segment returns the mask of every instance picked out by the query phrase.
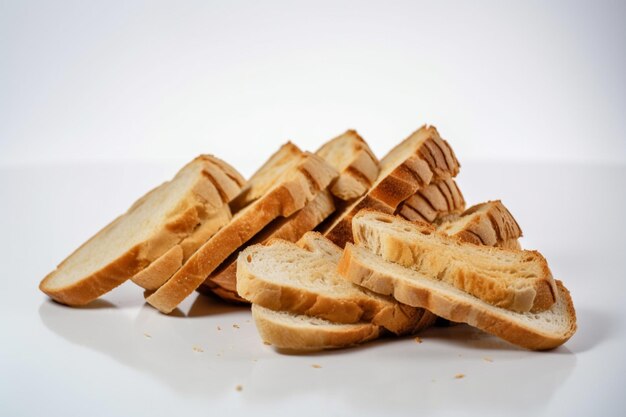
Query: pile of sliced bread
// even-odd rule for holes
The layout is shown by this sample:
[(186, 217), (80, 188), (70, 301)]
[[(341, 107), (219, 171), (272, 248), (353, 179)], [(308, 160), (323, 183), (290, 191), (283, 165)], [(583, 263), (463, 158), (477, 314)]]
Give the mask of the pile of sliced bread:
[(85, 305), (128, 280), (143, 288), (146, 302), (167, 314), (195, 291), (214, 294), (230, 302), (249, 303), (262, 340), (280, 349), (301, 351), (348, 347), (383, 336), (412, 335), (435, 324), (437, 318), (469, 324), (524, 348), (540, 350), (558, 347), (576, 332), (576, 314), (568, 291), (552, 274), (544, 257), (537, 251), (522, 250), (519, 241), (523, 231), (501, 201), (489, 201), (466, 209), (465, 200), (455, 180), (461, 166), (450, 146), (433, 126), (423, 126), (395, 147), (379, 161), (364, 140), (352, 129), (333, 139), (311, 154), (288, 142), (277, 151), (246, 181), (231, 165), (213, 156), (201, 155), (182, 168), (171, 180), (150, 191), (78, 249), (41, 281), (40, 289), (56, 301), (72, 306)]

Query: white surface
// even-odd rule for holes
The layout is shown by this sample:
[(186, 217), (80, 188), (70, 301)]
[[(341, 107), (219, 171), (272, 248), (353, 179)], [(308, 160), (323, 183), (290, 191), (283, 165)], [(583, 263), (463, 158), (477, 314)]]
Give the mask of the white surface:
[(424, 122), (434, 123), (455, 142), (455, 150), (467, 157), (626, 161), (626, 89), (626, 1), (432, 1), (428, 0), (374, 1), (211, 1), (203, 0), (91, 1), (3, 0), (0, 6), (0, 162), (134, 158), (185, 158), (209, 150), (231, 161), (244, 149), (263, 143), (272, 149), (289, 138), (309, 149), (350, 127), (357, 128), (380, 154)]
[[(115, 164), (47, 165), (0, 168), (0, 251), (4, 268), (0, 284), (3, 301), (0, 305), (0, 416), (55, 416), (59, 415), (124, 416), (274, 415), (278, 416), (365, 415), (469, 415), (620, 416), (626, 415), (624, 342), (626, 338), (624, 256), (626, 165), (493, 164), (465, 162), (458, 180), (469, 203), (501, 197), (520, 222), (525, 232), (524, 246), (542, 250), (554, 272), (571, 290), (579, 317), (579, 332), (564, 346), (552, 352), (535, 353), (521, 350), (465, 326), (429, 330), (421, 335), (424, 343), (418, 344), (412, 338), (383, 340), (355, 349), (301, 356), (282, 355), (260, 342), (247, 309), (234, 307), (195, 294), (182, 305), (179, 314), (165, 317), (143, 303), (142, 291), (129, 282), (87, 308), (73, 309), (53, 303), (37, 290), (38, 281), (74, 248), (131, 203), (139, 194), (170, 176), (177, 165)], [(467, 375), (462, 379), (453, 378), (458, 372)]]

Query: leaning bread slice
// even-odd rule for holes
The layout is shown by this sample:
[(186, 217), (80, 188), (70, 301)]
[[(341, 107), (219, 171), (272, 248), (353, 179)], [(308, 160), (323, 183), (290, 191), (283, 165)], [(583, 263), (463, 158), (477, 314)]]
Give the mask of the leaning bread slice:
[(551, 272), (544, 257), (536, 251), (520, 251), (476, 245), (464, 242), (436, 231), (433, 226), (420, 222), (413, 223), (399, 217), (369, 210), (362, 210), (353, 219), (354, 240), (357, 245), (363, 246), (387, 260), (412, 268), (421, 273), (452, 285), (493, 305), (520, 312), (545, 310), (554, 304), (557, 292)]
[(432, 182), (442, 180), (456, 176), (460, 166), (453, 151), (447, 142), (440, 137), (436, 129), (432, 126), (423, 126), (389, 152), (381, 161), (381, 168), (378, 178), (367, 194), (353, 203), (344, 207), (335, 214), (335, 216), (320, 228), (321, 232), (336, 244), (342, 248), (346, 242), (352, 242), (352, 231), (351, 224), (352, 218), (360, 209), (369, 208), (388, 213), (393, 213), (401, 203)]
[(287, 142), (278, 149), (248, 180), (239, 195), (231, 202), (230, 206), (233, 213), (236, 213), (264, 195), (273, 187), (277, 179), (291, 170), (299, 164), (304, 153), (293, 143)]
[(379, 171), (379, 162), (367, 144), (358, 134), (355, 130), (348, 130), (343, 134), (329, 141), (317, 150), (316, 154), (320, 156), (339, 171), (340, 175), (331, 186), (331, 193), (342, 200), (349, 201), (360, 197), (366, 193), (378, 177)]
[(197, 227), (189, 236), (173, 247), (167, 252), (131, 278), (134, 283), (149, 291), (154, 291), (162, 285), (180, 268), (199, 247), (230, 221), (232, 216), (228, 205), (224, 203), (223, 207)]
[[(296, 242), (307, 232), (312, 230), (334, 211), (333, 199), (329, 191), (323, 190), (315, 199), (310, 202), (302, 209), (286, 218), (278, 218), (246, 244), (251, 245), (266, 242), (271, 239), (281, 239), (292, 242)], [(248, 302), (237, 294), (236, 285), (237, 253), (233, 253), (202, 285), (199, 289), (202, 292), (210, 291), (224, 299), (237, 302)]]
[[(244, 181), (238, 173), (224, 162), (211, 156), (200, 156), (181, 169), (172, 180), (154, 189), (134, 203), (126, 213), (116, 219), (75, 251), (41, 282), (40, 289), (55, 300), (68, 305), (83, 305), (93, 300), (124, 282), (159, 258), (192, 233), (197, 226), (210, 218), (227, 203), (229, 196), (237, 193)], [(227, 170), (229, 175), (222, 175)]]
[(420, 221), (431, 223), (443, 218), (461, 214), (465, 208), (465, 201), (462, 194), (456, 183), (453, 179), (449, 178), (429, 184), (400, 204), (396, 213), (411, 221)]
[(277, 217), (286, 217), (301, 209), (327, 187), (338, 173), (319, 156), (304, 152), (298, 159), (297, 163), (279, 177), (271, 188), (261, 197), (236, 214), (230, 222), (200, 247), (174, 275), (156, 291), (147, 297), (146, 301), (162, 312), (169, 313), (190, 294), (199, 287), (208, 276), (237, 249), (252, 238)]
[[(302, 314), (339, 323), (355, 323), (366, 321), (382, 326), (397, 334), (410, 333), (416, 331), (425, 311), (403, 305), (390, 298), (371, 293), (347, 281), (337, 274), (336, 270), (341, 251), (320, 235), (306, 236), (304, 245), (312, 245), (322, 250), (309, 251), (292, 243), (280, 240), (271, 241), (268, 245), (252, 245), (239, 254), (237, 264), (237, 290), (240, 296), (255, 304), (277, 311), (287, 311), (294, 314)], [(315, 239), (323, 240), (323, 242), (310, 242)]]
[(504, 247), (517, 247), (511, 243), (516, 242), (522, 235), (522, 230), (508, 209), (503, 205), (501, 201), (491, 201), (475, 205), (466, 210), (458, 219), (445, 221), (439, 224), (437, 228), (439, 231), (463, 241), (481, 245)]
[(477, 298), (451, 285), (400, 265), (387, 261), (364, 248), (349, 244), (345, 249), (339, 264), (339, 273), (350, 281), (383, 295), (390, 295), (402, 303), (427, 309), (436, 315), (455, 322), (463, 322), (527, 349), (542, 350), (554, 348), (566, 342), (576, 332), (576, 317), (573, 303), (568, 291), (560, 281), (555, 281), (558, 293), (557, 300), (549, 309), (539, 313), (519, 313), (496, 307)]
[(317, 318), (272, 310), (256, 305), (252, 305), (252, 315), (258, 330), (263, 341), (280, 349), (296, 351), (317, 351), (327, 349), (345, 348), (366, 342), (377, 338), (381, 332), (380, 327), (370, 323), (340, 324)]

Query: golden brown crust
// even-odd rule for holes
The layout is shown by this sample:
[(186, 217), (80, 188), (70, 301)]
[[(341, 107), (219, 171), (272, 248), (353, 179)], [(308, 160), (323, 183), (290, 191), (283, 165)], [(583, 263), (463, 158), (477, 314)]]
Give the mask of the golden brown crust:
[(305, 153), (300, 163), (273, 188), (262, 197), (242, 210), (233, 217), (232, 221), (218, 232), (193, 254), (187, 262), (161, 287), (145, 300), (163, 313), (169, 313), (185, 298), (201, 285), (204, 281), (229, 255), (259, 232), (273, 220), (281, 216), (286, 217), (301, 209), (332, 181), (337, 175), (336, 171), (316, 155)]
[(405, 201), (397, 208), (396, 213), (408, 220), (413, 221), (421, 221), (431, 223), (435, 222), (444, 217), (459, 214), (465, 209), (465, 201), (456, 183), (452, 178), (434, 182), (419, 190)]
[(568, 325), (564, 332), (551, 333), (520, 320), (511, 319), (512, 313), (490, 305), (470, 296), (455, 297), (454, 292), (449, 293), (431, 288), (420, 284), (418, 279), (405, 279), (381, 259), (376, 265), (371, 264), (364, 258), (358, 255), (358, 248), (348, 244), (339, 263), (339, 272), (350, 281), (382, 294), (391, 295), (400, 302), (417, 307), (424, 308), (439, 316), (451, 321), (466, 323), (527, 349), (540, 350), (552, 349), (566, 342), (576, 332), (576, 317), (574, 307), (569, 292), (560, 281), (556, 281), (559, 295), (559, 305), (552, 308), (561, 307)]
[(348, 130), (343, 134), (333, 139), (326, 143), (315, 152), (322, 157), (339, 171), (340, 175), (330, 187), (331, 192), (340, 199), (346, 201), (351, 201), (361, 196), (367, 192), (378, 176), (380, 169), (378, 160), (362, 137), (355, 130)]
[[(381, 170), (380, 177), (365, 196), (336, 216), (333, 222), (326, 225), (320, 231), (337, 245), (343, 247), (348, 242), (352, 242), (351, 223), (352, 217), (361, 209), (368, 208), (387, 213), (393, 213), (401, 203), (432, 182), (452, 178), (458, 174), (460, 166), (453, 151), (447, 142), (440, 137), (436, 129), (432, 126), (423, 126), (389, 152), (381, 162)], [(399, 154), (401, 159), (396, 161)]]
[[(42, 280), (39, 289), (57, 301), (69, 305), (84, 305), (116, 287), (138, 273), (164, 254), (193, 231), (197, 224), (202, 222), (203, 218), (212, 212), (214, 205), (222, 205), (222, 201), (215, 202), (215, 198), (219, 193), (214, 186), (214, 180), (209, 180), (210, 172), (216, 172), (215, 167), (229, 165), (213, 156), (203, 155), (198, 157), (184, 167), (180, 172), (193, 164), (201, 164), (201, 174), (175, 208), (168, 213), (163, 225), (146, 240), (129, 249), (123, 254), (103, 267), (80, 279), (62, 286), (53, 285), (52, 281), (59, 270), (65, 267), (70, 259), (79, 252), (95, 242), (117, 225), (122, 219), (148, 202), (162, 187), (166, 187), (168, 183), (162, 184), (137, 200), (124, 215), (120, 216), (96, 234), (72, 253), (51, 273)], [(242, 177), (230, 166), (230, 181), (244, 181)]]
[(313, 351), (327, 349), (344, 348), (369, 341), (379, 337), (381, 332), (379, 327), (369, 323), (363, 323), (348, 325), (335, 325), (321, 326), (317, 325), (299, 326), (284, 322), (272, 312), (253, 305), (252, 312), (255, 323), (262, 339), (277, 348), (298, 351)]

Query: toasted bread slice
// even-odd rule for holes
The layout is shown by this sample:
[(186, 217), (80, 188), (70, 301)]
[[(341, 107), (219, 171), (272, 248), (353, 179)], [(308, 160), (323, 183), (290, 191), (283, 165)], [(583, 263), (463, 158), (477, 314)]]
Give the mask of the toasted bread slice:
[(535, 312), (547, 309), (556, 302), (557, 291), (551, 272), (544, 257), (536, 251), (518, 251), (482, 246), (466, 243), (436, 231), (433, 226), (419, 222), (410, 222), (396, 216), (363, 209), (353, 219), (354, 240), (356, 244), (365, 247), (386, 260), (414, 269), (423, 274), (440, 280), (496, 306), (520, 312), (531, 311)]
[(365, 194), (376, 180), (378, 176), (380, 168), (378, 160), (373, 153), (367, 144), (358, 134), (355, 130), (348, 130), (343, 134), (329, 141), (317, 150), (316, 154), (320, 156), (339, 171), (340, 175), (330, 187), (331, 192), (337, 197), (342, 200), (348, 201), (353, 200)]
[(400, 302), (416, 307), (424, 308), (441, 317), (456, 322), (463, 322), (525, 348), (535, 350), (552, 349), (566, 342), (576, 332), (576, 316), (573, 303), (568, 291), (560, 281), (556, 281), (557, 293), (557, 301), (548, 309), (539, 313), (520, 313), (497, 307), (483, 301), (443, 281), (429, 277), (419, 272), (385, 260), (362, 247), (347, 244), (339, 264), (339, 273), (350, 281), (383, 295), (390, 295)]
[(164, 284), (157, 290), (146, 298), (147, 302), (164, 313), (169, 313), (190, 294), (223, 262), (234, 252), (276, 218), (289, 216), (302, 208), (328, 186), (337, 175), (336, 171), (321, 158), (314, 154), (303, 153), (296, 164), (290, 164), (290, 169), (282, 173), (264, 195), (234, 215), (233, 219), (198, 249), (180, 269)]
[(410, 221), (421, 221), (429, 223), (435, 222), (441, 219), (461, 214), (465, 208), (465, 201), (462, 194), (456, 183), (453, 179), (449, 178), (429, 184), (429, 185), (419, 190), (401, 204), (395, 212)]
[(191, 234), (198, 225), (211, 218), (240, 190), (244, 180), (232, 167), (212, 156), (200, 156), (181, 169), (172, 180), (154, 189), (134, 203), (126, 213), (116, 219), (75, 251), (41, 282), (40, 289), (55, 300), (68, 305), (84, 305), (114, 288), (141, 271)]
[(302, 245), (315, 248), (310, 251), (286, 241), (274, 240), (267, 245), (258, 245), (250, 246), (239, 254), (237, 264), (237, 290), (240, 296), (255, 304), (277, 311), (287, 311), (294, 314), (302, 314), (327, 320), (338, 323), (355, 323), (366, 321), (382, 326), (397, 334), (411, 333), (420, 329), (426, 323), (420, 322), (425, 310), (405, 306), (388, 297), (382, 297), (361, 288), (345, 280), (337, 274), (336, 269), (341, 250), (319, 234), (307, 233), (303, 239)]
[(491, 201), (475, 205), (466, 210), (459, 218), (442, 222), (437, 227), (438, 231), (457, 238), (462, 241), (481, 245), (514, 248), (519, 246), (512, 243), (522, 236), (522, 230), (508, 209), (503, 205), (501, 201)]
[(344, 247), (345, 243), (353, 241), (351, 224), (352, 218), (361, 209), (368, 208), (388, 213), (394, 213), (400, 204), (433, 181), (439, 181), (456, 176), (459, 170), (460, 166), (453, 151), (445, 140), (440, 137), (436, 129), (431, 126), (423, 126), (389, 152), (381, 161), (381, 169), (378, 178), (367, 194), (353, 203), (342, 208), (332, 218), (321, 227), (319, 231), (339, 246)]
[[(296, 242), (307, 232), (312, 230), (334, 211), (333, 199), (329, 191), (323, 190), (315, 199), (310, 202), (302, 209), (286, 218), (278, 218), (246, 244), (251, 245), (266, 242), (271, 239), (281, 239), (292, 242)], [(200, 287), (201, 292), (211, 291), (226, 300), (238, 302), (248, 302), (237, 294), (236, 286), (237, 252), (234, 252)]]
[(265, 342), (283, 350), (294, 351), (317, 351), (327, 349), (345, 348), (375, 339), (380, 335), (381, 331), (380, 327), (370, 323), (340, 324), (313, 317), (271, 310), (257, 305), (252, 305), (252, 315), (261, 337)]

